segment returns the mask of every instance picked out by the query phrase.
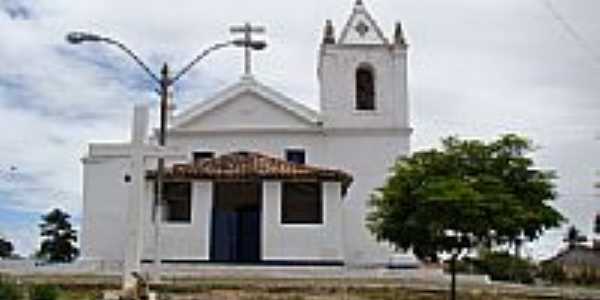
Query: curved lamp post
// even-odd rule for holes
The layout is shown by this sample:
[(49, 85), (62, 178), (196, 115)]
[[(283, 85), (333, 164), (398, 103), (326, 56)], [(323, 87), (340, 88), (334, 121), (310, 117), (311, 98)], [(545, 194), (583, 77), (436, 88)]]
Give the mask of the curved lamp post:
[[(241, 47), (247, 50), (261, 50), (265, 49), (267, 45), (265, 41), (254, 41), (248, 36), (244, 39), (237, 39), (215, 44), (202, 52), (198, 55), (189, 63), (171, 78), (168, 66), (165, 62), (162, 68), (159, 76), (152, 71), (135, 53), (121, 42), (117, 40), (92, 33), (79, 31), (67, 34), (66, 39), (70, 44), (78, 45), (87, 42), (100, 42), (109, 44), (117, 47), (123, 51), (139, 65), (144, 71), (158, 86), (157, 92), (160, 94), (160, 126), (158, 140), (161, 147), (166, 145), (167, 114), (168, 106), (168, 89), (172, 86), (197, 64), (201, 60), (214, 51), (230, 46)], [(155, 229), (155, 262), (157, 279), (160, 280), (160, 266), (159, 241), (159, 226), (160, 220), (158, 215), (163, 197), (163, 186), (162, 188), (164, 169), (165, 165), (164, 158), (160, 157), (158, 161), (158, 168), (156, 181), (157, 187), (153, 209), (153, 218)]]

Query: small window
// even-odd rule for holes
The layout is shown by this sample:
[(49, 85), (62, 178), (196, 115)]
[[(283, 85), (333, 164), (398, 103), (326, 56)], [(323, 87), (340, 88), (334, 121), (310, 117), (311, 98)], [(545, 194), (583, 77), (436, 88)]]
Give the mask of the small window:
[(286, 160), (289, 162), (299, 164), (305, 164), (306, 162), (306, 157), (305, 150), (301, 149), (290, 149), (286, 150)]
[(165, 205), (164, 210), (164, 219), (166, 222), (185, 223), (191, 223), (191, 183), (168, 182), (164, 184), (163, 196)]
[(323, 209), (321, 193), (321, 187), (320, 183), (307, 183), (285, 182), (282, 185), (282, 224), (323, 224)]
[(375, 110), (375, 82), (374, 73), (371, 67), (367, 66), (362, 66), (357, 69), (356, 74), (356, 110)]
[(198, 152), (194, 152), (193, 155), (194, 162), (203, 160), (210, 159), (214, 158), (215, 154), (214, 152), (205, 151), (202, 151)]

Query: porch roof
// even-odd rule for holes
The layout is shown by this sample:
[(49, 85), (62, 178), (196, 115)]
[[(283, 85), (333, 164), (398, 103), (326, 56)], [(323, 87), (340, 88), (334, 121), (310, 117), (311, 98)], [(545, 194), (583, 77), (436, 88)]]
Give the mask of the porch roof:
[[(353, 180), (351, 175), (341, 170), (324, 168), (314, 166), (292, 163), (285, 160), (269, 156), (256, 152), (236, 152), (209, 159), (200, 160), (187, 164), (176, 164), (165, 170), (165, 180), (206, 180), (225, 181), (248, 180), (271, 180), (294, 181), (336, 181), (341, 182), (345, 191), (349, 187)], [(156, 171), (149, 171), (148, 178), (156, 178)]]

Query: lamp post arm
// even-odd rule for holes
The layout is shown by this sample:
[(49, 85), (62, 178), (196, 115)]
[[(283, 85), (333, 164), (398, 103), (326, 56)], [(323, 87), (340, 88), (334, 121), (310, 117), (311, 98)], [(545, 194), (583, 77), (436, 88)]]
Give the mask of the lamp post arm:
[(209, 54), (214, 51), (219, 49), (233, 45), (234, 43), (233, 41), (230, 41), (226, 42), (218, 43), (212, 46), (205, 50), (197, 56), (187, 65), (183, 68), (174, 76), (170, 82), (170, 84), (174, 84), (177, 81), (184, 75), (200, 61)]
[(102, 37), (100, 40), (107, 43), (115, 46), (121, 49), (136, 62), (155, 82), (159, 84), (161, 83), (161, 79), (153, 72), (151, 70), (136, 54), (122, 43), (116, 40), (109, 38)]

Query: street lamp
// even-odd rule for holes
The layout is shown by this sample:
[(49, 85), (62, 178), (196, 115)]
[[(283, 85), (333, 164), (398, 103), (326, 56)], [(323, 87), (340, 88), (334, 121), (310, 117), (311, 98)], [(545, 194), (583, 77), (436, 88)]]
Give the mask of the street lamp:
[[(252, 40), (250, 34), (252, 27), (247, 23), (247, 34), (244, 39), (237, 39), (215, 44), (202, 52), (172, 77), (171, 78), (168, 66), (165, 62), (161, 70), (160, 76), (155, 74), (135, 53), (124, 44), (117, 40), (88, 32), (72, 32), (66, 35), (66, 42), (74, 45), (78, 45), (87, 42), (103, 42), (117, 47), (123, 51), (139, 65), (144, 71), (158, 86), (157, 92), (160, 94), (160, 126), (158, 138), (158, 142), (161, 147), (166, 145), (167, 114), (168, 106), (168, 90), (172, 86), (201, 60), (213, 51), (230, 46), (245, 48), (249, 53), (249, 49), (259, 51), (265, 49), (268, 44), (264, 41), (258, 41)], [(160, 220), (158, 214), (163, 197), (163, 186), (162, 188), (165, 164), (164, 158), (160, 157), (158, 161), (158, 166), (156, 182), (157, 186), (153, 208), (153, 217), (155, 229), (155, 265), (158, 278), (160, 278), (159, 271), (160, 266), (159, 243), (159, 226)], [(248, 54), (246, 59), (248, 62)]]

